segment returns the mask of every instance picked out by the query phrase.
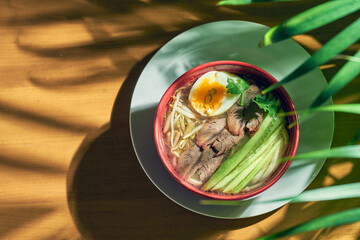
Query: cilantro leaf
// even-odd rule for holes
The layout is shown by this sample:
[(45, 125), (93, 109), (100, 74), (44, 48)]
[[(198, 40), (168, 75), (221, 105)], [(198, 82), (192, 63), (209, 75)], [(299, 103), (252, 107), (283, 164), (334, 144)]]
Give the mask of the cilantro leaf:
[(232, 94), (237, 95), (241, 94), (249, 88), (249, 86), (245, 80), (240, 78), (240, 81), (238, 82), (231, 78), (227, 78), (227, 82), (228, 84), (226, 85), (227, 91), (227, 93), (231, 93)]
[(278, 111), (278, 106), (277, 101), (276, 99), (268, 100), (266, 96), (260, 94), (256, 96), (256, 99), (251, 100), (256, 103), (258, 106), (266, 112), (269, 112), (270, 116), (273, 117), (275, 116)]

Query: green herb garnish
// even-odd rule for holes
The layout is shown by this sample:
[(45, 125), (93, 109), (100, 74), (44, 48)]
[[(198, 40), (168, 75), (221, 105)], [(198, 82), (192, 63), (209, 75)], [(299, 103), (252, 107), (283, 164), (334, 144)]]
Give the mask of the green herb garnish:
[(208, 90), (209, 94), (208, 93), (205, 97), (205, 103), (210, 103), (212, 100), (212, 95), (216, 94), (216, 92), (217, 92), (215, 88), (210, 89), (212, 90)]
[(259, 95), (256, 96), (256, 99), (251, 100), (254, 102), (262, 109), (266, 112), (269, 112), (269, 115), (272, 117), (274, 117), (278, 111), (278, 107), (277, 100), (275, 99), (270, 100), (264, 95), (259, 94)]
[(228, 84), (226, 85), (227, 91), (227, 93), (231, 93), (232, 94), (237, 95), (241, 94), (241, 106), (245, 105), (244, 104), (245, 93), (244, 95), (244, 93), (249, 87), (248, 83), (243, 79), (240, 78), (239, 82), (234, 81), (232, 78), (227, 78), (227, 80)]
[(249, 87), (249, 86), (245, 80), (240, 78), (240, 81), (238, 82), (235, 81), (231, 78), (227, 78), (227, 82), (228, 84), (226, 85), (227, 91), (227, 93), (230, 93), (236, 95), (241, 94), (246, 91)]
[(205, 103), (210, 103), (212, 100), (212, 95), (211, 94), (207, 94), (205, 97)]

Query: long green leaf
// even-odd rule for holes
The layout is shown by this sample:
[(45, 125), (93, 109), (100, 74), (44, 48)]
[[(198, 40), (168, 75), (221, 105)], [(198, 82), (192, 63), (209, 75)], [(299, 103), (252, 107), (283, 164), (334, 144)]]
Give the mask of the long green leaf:
[(322, 228), (342, 225), (349, 224), (355, 222), (360, 221), (360, 208), (354, 208), (348, 210), (333, 214), (318, 218), (296, 226), (281, 232), (274, 234), (258, 238), (258, 240), (269, 240), (287, 236), (315, 230)]
[(322, 106), (314, 108), (302, 110), (298, 110), (297, 112), (286, 112), (276, 114), (279, 116), (289, 116), (297, 114), (303, 116), (301, 115), (307, 114), (313, 112), (344, 112), (349, 113), (360, 114), (360, 104), (358, 103), (353, 103), (351, 104), (338, 104), (334, 105)]
[(352, 140), (349, 142), (349, 145), (354, 145), (360, 138), (360, 130), (359, 130)]
[[(342, 112), (347, 113), (360, 114), (360, 104), (337, 104), (335, 105), (323, 106), (312, 108), (311, 108), (304, 110), (299, 110), (296, 112), (292, 112), (278, 113), (278, 116), (288, 116), (298, 114), (298, 122), (302, 122), (300, 121), (304, 120), (310, 113), (315, 112)], [(297, 122), (293, 122), (289, 124), (288, 128), (292, 128)]]
[[(353, 79), (360, 74), (360, 61), (349, 61), (340, 69), (332, 79), (329, 84), (319, 95), (314, 101), (311, 106), (312, 109), (321, 105), (328, 99), (344, 87)], [(360, 51), (359, 51), (354, 55), (355, 59), (359, 59), (360, 57)]]
[[(319, 150), (314, 151), (301, 154), (296, 154), (292, 159), (294, 160), (305, 160), (309, 159), (330, 158), (360, 158), (360, 145), (351, 145), (349, 146), (343, 146), (329, 149), (325, 149)], [(282, 161), (286, 161), (291, 159), (291, 158), (292, 157), (288, 157), (286, 158), (282, 158)]]
[(343, 199), (356, 198), (360, 198), (360, 182), (355, 182), (357, 183), (352, 183), (333, 186), (316, 189), (306, 191), (293, 198), (290, 198), (291, 202), (294, 203), (300, 202), (321, 201), (334, 200)]
[(336, 1), (330, 1), (314, 7), (295, 16), (291, 18), (279, 25), (273, 28), (265, 34), (264, 38), (264, 42), (265, 46), (292, 37), (292, 36), (304, 33), (322, 26), (334, 21), (356, 11), (360, 9), (360, 0), (338, 0)]
[(218, 2), (218, 5), (244, 5), (253, 3), (264, 2), (274, 2), (291, 1), (299, 1), (297, 0), (225, 0)]
[(334, 57), (332, 58), (335, 60), (339, 59), (344, 60), (358, 62), (360, 62), (360, 57), (357, 57), (349, 55), (341, 54), (339, 54)]
[(309, 112), (330, 112), (334, 111), (337, 112), (344, 112), (349, 113), (360, 114), (360, 104), (358, 103), (354, 103), (356, 104), (340, 104), (325, 106), (309, 109)]
[(360, 39), (360, 18), (359, 18), (351, 24), (346, 28), (330, 40), (319, 50), (289, 75), (285, 77), (282, 81), (272, 85), (264, 90), (263, 93), (267, 93), (280, 86), (295, 79), (300, 76), (329, 61), (332, 57), (341, 52), (354, 43)]
[(321, 188), (310, 190), (305, 191), (298, 195), (284, 198), (276, 198), (269, 200), (253, 202), (245, 201), (232, 201), (210, 200), (201, 200), (200, 203), (204, 205), (215, 205), (232, 206), (236, 206), (254, 204), (261, 204), (268, 203), (285, 201), (289, 201), (292, 203), (319, 201), (336, 200), (343, 199), (356, 198), (360, 198), (360, 182), (355, 183), (345, 184), (340, 185)]

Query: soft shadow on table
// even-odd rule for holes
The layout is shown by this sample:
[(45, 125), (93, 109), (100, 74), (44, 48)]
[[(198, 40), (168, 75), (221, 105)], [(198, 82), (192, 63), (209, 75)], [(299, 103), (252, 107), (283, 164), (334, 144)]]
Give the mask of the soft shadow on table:
[(67, 182), (68, 188), (68, 199), (71, 213), (78, 228), (85, 238), (96, 239), (208, 239), (207, 237), (223, 234), (229, 231), (246, 227), (262, 220), (273, 214), (274, 212), (251, 218), (235, 220), (223, 220), (203, 216), (184, 209), (167, 198), (152, 184), (143, 171), (137, 159), (132, 147), (129, 129), (129, 114), (131, 95), (140, 73), (153, 54), (150, 54), (133, 68), (120, 90), (113, 109), (111, 124), (105, 126), (98, 131), (87, 136), (74, 157), (69, 170)]

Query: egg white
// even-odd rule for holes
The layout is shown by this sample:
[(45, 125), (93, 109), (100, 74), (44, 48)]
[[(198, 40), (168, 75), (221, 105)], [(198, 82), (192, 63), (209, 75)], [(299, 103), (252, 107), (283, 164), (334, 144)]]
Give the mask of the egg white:
[(208, 108), (204, 111), (201, 110), (196, 107), (196, 104), (191, 101), (194, 93), (196, 89), (198, 89), (202, 84), (205, 79), (209, 79), (209, 83), (213, 82), (217, 82), (220, 83), (225, 89), (227, 84), (227, 79), (230, 78), (234, 80), (235, 82), (239, 82), (241, 80), (238, 76), (228, 72), (222, 71), (211, 71), (204, 74), (196, 80), (191, 89), (189, 95), (189, 100), (192, 106), (197, 112), (203, 116), (216, 116), (221, 114), (225, 112), (239, 99), (240, 95), (241, 94), (236, 94), (236, 95), (228, 93), (225, 93), (222, 98), (220, 107), (215, 111), (212, 111), (212, 109)]

